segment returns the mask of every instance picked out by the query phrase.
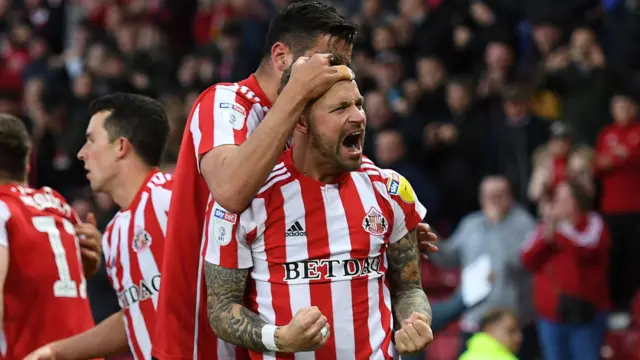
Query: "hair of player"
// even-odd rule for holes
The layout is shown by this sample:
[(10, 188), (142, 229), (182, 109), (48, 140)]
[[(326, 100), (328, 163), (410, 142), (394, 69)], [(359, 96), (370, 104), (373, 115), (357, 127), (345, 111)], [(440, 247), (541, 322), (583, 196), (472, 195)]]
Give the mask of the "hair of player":
[(278, 14), (272, 19), (267, 34), (263, 56), (264, 60), (271, 56), (271, 49), (275, 43), (282, 42), (290, 48), (295, 57), (301, 56), (305, 51), (314, 46), (319, 35), (328, 35), (345, 41), (350, 44), (354, 42), (358, 29), (357, 25), (347, 20), (339, 14), (335, 8), (317, 1), (303, 0), (290, 3)]
[(31, 139), (25, 125), (22, 120), (12, 115), (6, 114), (0, 114), (0, 178), (7, 180), (18, 181), (24, 181), (26, 177), (27, 167), (27, 159), (31, 146)]
[(506, 309), (494, 309), (487, 312), (481, 319), (479, 323), (479, 327), (480, 331), (486, 331), (488, 327), (494, 325), (502, 320), (503, 318), (508, 316), (517, 319), (516, 315), (513, 311)]
[(89, 105), (89, 109), (92, 115), (104, 111), (110, 111), (109, 115), (104, 122), (104, 127), (109, 137), (111, 143), (121, 136), (128, 139), (137, 155), (148, 165), (156, 167), (160, 165), (169, 134), (169, 122), (163, 105), (158, 101), (146, 96), (135, 94), (118, 92), (98, 98)]
[[(278, 96), (289, 82), (291, 76), (292, 66), (289, 66), (283, 73), (281, 77), (280, 85), (278, 91)], [(338, 54), (333, 53), (330, 59), (330, 66), (343, 65), (348, 65), (348, 60)]]

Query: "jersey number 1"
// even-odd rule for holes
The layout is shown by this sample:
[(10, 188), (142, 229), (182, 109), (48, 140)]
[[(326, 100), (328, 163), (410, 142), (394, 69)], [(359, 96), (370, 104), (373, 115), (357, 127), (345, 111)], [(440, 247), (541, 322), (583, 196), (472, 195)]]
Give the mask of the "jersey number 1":
[[(78, 288), (76, 281), (72, 281), (66, 252), (62, 242), (60, 231), (56, 225), (55, 218), (50, 216), (32, 217), (32, 222), (35, 228), (40, 232), (47, 233), (51, 247), (53, 251), (59, 276), (58, 280), (54, 282), (53, 290), (55, 297), (77, 298), (78, 294), (82, 298), (86, 298), (86, 280), (81, 273), (82, 281)], [(80, 259), (79, 249), (79, 245), (74, 226), (69, 220), (63, 219), (63, 226), (65, 231), (74, 237), (77, 250), (76, 256)]]

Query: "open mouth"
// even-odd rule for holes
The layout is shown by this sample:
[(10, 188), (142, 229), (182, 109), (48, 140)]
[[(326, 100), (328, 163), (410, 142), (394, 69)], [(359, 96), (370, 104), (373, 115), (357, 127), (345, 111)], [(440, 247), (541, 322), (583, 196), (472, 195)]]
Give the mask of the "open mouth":
[(347, 150), (351, 154), (357, 154), (361, 153), (362, 149), (362, 143), (364, 133), (361, 129), (348, 135), (343, 139), (342, 144)]

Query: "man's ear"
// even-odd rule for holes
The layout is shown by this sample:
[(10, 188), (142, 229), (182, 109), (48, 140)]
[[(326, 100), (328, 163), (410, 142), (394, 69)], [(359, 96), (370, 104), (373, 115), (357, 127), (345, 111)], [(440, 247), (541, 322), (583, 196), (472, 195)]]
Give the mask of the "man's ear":
[(271, 49), (271, 60), (273, 64), (274, 68), (280, 72), (284, 72), (293, 61), (291, 51), (289, 47), (285, 44), (281, 42), (276, 42)]
[(125, 157), (129, 152), (133, 150), (133, 146), (132, 145), (128, 139), (124, 137), (119, 137), (119, 138), (115, 140), (114, 145), (116, 147), (117, 155), (118, 159), (121, 159)]
[(308, 132), (309, 126), (308, 115), (304, 113), (300, 116), (300, 117), (296, 125), (295, 130), (303, 134), (307, 134)]

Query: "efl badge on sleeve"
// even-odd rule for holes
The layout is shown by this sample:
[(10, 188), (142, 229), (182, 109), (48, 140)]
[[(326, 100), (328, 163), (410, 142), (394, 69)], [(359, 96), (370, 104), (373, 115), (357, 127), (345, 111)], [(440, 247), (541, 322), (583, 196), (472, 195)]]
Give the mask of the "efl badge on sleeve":
[(233, 103), (225, 103), (219, 103), (220, 114), (224, 120), (230, 124), (235, 130), (241, 130), (244, 126), (247, 115), (245, 109), (241, 106), (237, 104)]
[(364, 230), (373, 235), (379, 236), (383, 235), (387, 232), (388, 228), (388, 223), (387, 221), (380, 211), (372, 207), (366, 215), (362, 223)]
[(152, 237), (147, 231), (142, 228), (136, 228), (132, 242), (132, 246), (133, 250), (137, 253), (142, 251), (146, 249), (151, 245), (152, 241)]

